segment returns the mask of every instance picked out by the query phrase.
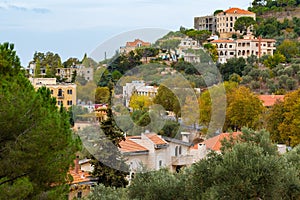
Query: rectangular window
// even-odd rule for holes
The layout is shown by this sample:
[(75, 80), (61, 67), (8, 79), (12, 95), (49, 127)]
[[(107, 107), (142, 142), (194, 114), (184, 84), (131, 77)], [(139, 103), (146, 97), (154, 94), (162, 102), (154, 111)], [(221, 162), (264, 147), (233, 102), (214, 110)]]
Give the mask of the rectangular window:
[(72, 100), (69, 101), (68, 99), (67, 104), (68, 105), (72, 105)]
[(80, 190), (77, 194), (77, 198), (82, 198), (82, 192)]
[(159, 160), (159, 167), (162, 167), (162, 160)]

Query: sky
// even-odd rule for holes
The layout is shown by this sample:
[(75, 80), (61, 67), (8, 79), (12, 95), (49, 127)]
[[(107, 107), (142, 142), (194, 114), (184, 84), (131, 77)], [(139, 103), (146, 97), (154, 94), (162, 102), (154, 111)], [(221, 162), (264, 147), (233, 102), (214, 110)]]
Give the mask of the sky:
[(85, 53), (97, 61), (103, 60), (105, 52), (108, 58), (121, 46), (125, 45), (126, 41), (132, 41), (137, 38), (153, 42), (169, 31), (178, 31), (181, 25), (187, 28), (193, 28), (194, 16), (202, 16), (212, 14), (215, 10), (220, 9), (225, 10), (231, 7), (237, 7), (245, 9), (249, 7), (251, 1), (243, 0), (152, 0), (38, 0), (0, 0), (0, 43), (7, 42), (14, 43), (17, 54), (21, 60), (22, 66), (27, 67), (35, 52), (51, 52), (59, 54), (63, 62), (72, 57), (82, 59)]

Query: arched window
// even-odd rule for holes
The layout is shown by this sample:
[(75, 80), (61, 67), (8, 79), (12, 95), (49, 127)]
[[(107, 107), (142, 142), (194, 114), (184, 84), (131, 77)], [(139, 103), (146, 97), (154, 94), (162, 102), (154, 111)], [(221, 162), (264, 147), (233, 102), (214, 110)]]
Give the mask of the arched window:
[(63, 96), (62, 93), (62, 89), (59, 89), (58, 91), (58, 95), (59, 97)]
[(176, 146), (175, 149), (175, 156), (178, 156), (178, 146)]
[(183, 154), (182, 153), (182, 147), (180, 145), (179, 150), (179, 155)]

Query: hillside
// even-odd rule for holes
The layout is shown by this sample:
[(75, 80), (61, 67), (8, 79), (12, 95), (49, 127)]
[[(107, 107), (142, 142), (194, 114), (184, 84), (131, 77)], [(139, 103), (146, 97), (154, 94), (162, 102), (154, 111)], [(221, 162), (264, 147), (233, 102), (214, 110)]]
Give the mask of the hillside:
[(287, 8), (282, 8), (282, 9), (278, 11), (274, 10), (266, 11), (262, 13), (258, 12), (257, 13), (257, 17), (264, 18), (264, 19), (269, 18), (275, 17), (278, 21), (283, 22), (285, 18), (292, 20), (294, 16), (295, 17), (300, 18), (300, 7), (295, 8), (291, 7), (285, 7)]

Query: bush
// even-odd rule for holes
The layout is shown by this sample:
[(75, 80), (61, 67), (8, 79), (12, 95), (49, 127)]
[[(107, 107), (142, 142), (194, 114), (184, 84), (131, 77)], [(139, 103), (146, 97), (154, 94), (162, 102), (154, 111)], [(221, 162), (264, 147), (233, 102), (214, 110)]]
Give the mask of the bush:
[(260, 87), (260, 83), (257, 81), (253, 81), (255, 80), (251, 81), (250, 85), (251, 89), (256, 90), (254, 89), (259, 89)]
[(97, 186), (96, 186), (92, 192), (88, 197), (87, 199), (90, 200), (100, 200), (98, 199), (105, 200), (117, 200), (115, 199), (122, 200), (128, 200), (129, 198), (128, 199), (127, 189), (123, 188), (105, 187), (105, 186), (101, 184)]
[(296, 86), (296, 81), (292, 78), (288, 78), (286, 81), (286, 85), (289, 90), (294, 90)]

